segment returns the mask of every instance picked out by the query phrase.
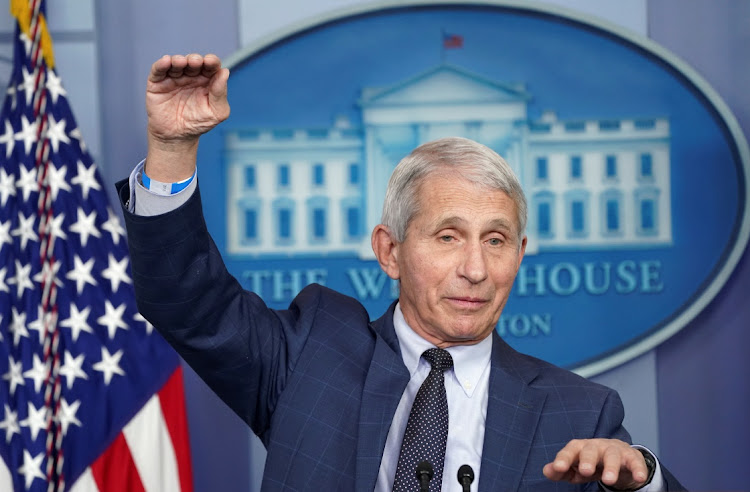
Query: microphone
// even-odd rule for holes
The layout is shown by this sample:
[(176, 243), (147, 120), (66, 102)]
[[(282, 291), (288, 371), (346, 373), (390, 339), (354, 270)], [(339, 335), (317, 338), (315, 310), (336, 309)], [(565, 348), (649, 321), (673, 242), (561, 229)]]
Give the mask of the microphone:
[(475, 478), (473, 470), (470, 465), (464, 463), (458, 470), (457, 476), (458, 480), (462, 487), (462, 492), (470, 492), (470, 486), (474, 479)]
[(432, 465), (427, 461), (423, 461), (418, 463), (416, 469), (416, 477), (420, 484), (420, 492), (429, 492), (429, 483), (432, 478), (434, 473)]

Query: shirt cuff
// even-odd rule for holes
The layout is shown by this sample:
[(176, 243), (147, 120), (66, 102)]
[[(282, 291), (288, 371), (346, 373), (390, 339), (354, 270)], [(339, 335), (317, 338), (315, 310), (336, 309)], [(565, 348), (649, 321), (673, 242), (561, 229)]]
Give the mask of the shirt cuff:
[[(650, 450), (644, 446), (640, 445), (632, 445), (633, 448), (644, 450), (650, 454), (654, 458), (656, 465), (654, 474), (650, 483), (636, 490), (639, 492), (662, 492), (666, 490), (666, 484), (665, 484), (659, 461), (655, 454)], [(601, 489), (608, 492), (617, 492), (616, 490), (608, 488), (607, 486), (600, 482), (599, 483)]]
[(145, 162), (145, 158), (134, 168), (129, 177), (130, 191), (128, 210), (132, 213), (142, 216), (151, 216), (160, 215), (176, 209), (189, 200), (197, 188), (197, 176), (191, 179), (190, 183), (183, 189), (173, 194), (165, 195), (157, 193), (148, 189), (143, 185), (141, 177)]

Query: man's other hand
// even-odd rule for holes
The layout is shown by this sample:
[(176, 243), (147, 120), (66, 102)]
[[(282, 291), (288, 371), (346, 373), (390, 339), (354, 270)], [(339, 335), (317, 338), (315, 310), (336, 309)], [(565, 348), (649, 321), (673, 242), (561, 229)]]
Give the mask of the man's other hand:
[(643, 486), (647, 480), (649, 472), (641, 452), (622, 441), (613, 439), (587, 439), (585, 440), (572, 440), (561, 450), (557, 454), (553, 462), (546, 464), (543, 469), (544, 475), (549, 479), (555, 481), (565, 481), (577, 484), (594, 481), (600, 481), (608, 487), (623, 490), (634, 490)]

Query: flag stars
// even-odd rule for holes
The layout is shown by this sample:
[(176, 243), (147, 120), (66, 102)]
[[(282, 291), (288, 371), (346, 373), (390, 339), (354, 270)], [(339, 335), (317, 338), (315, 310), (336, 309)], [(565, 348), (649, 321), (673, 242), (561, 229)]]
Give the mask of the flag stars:
[(52, 312), (44, 313), (42, 306), (37, 306), (37, 318), (33, 322), (29, 323), (28, 328), (36, 331), (38, 332), (39, 345), (43, 344), (45, 334), (47, 330), (46, 326), (49, 322), (51, 318)]
[(11, 101), (11, 111), (15, 110), (17, 102), (16, 93), (17, 95), (17, 87), (13, 85), (8, 85), (8, 87), (6, 93), (8, 97)]
[(19, 40), (23, 43), (25, 52), (28, 57), (29, 57), (32, 44), (32, 42), (28, 35), (22, 31), (19, 35)]
[(5, 206), (9, 197), (17, 195), (16, 194), (15, 177), (12, 173), (8, 175), (3, 167), (0, 171), (0, 206)]
[(76, 342), (79, 336), (82, 331), (90, 333), (94, 333), (87, 320), (91, 310), (90, 306), (85, 307), (84, 309), (79, 311), (78, 307), (73, 303), (70, 304), (70, 317), (60, 322), (60, 327), (70, 328), (71, 332), (71, 337), (74, 342)]
[(87, 168), (80, 159), (77, 163), (77, 175), (71, 179), (71, 183), (75, 185), (79, 185), (84, 199), (88, 199), (88, 194), (91, 189), (101, 190), (101, 186), (96, 178), (96, 165), (93, 164)]
[(10, 395), (13, 396), (16, 388), (19, 385), (25, 385), (25, 383), (22, 374), (22, 361), (15, 362), (13, 356), (9, 356), (8, 372), (1, 377), (5, 380), (9, 381), (10, 389)]
[(105, 314), (97, 319), (97, 322), (101, 325), (107, 328), (110, 340), (114, 339), (116, 332), (118, 328), (125, 330), (129, 329), (128, 325), (122, 319), (126, 306), (124, 303), (115, 308), (109, 300), (105, 300)]
[(120, 360), (123, 354), (123, 350), (119, 350), (114, 354), (110, 354), (106, 347), (101, 346), (102, 359), (100, 362), (93, 364), (92, 368), (103, 373), (105, 385), (109, 385), (114, 374), (125, 376), (125, 372), (119, 367)]
[(30, 73), (24, 65), (22, 68), (22, 73), (23, 81), (18, 87), (19, 90), (23, 90), (25, 93), (27, 106), (30, 104), (34, 94), (35, 83), (36, 75), (36, 70)]
[(51, 113), (48, 117), (48, 125), (47, 136), (54, 152), (57, 153), (59, 150), (60, 141), (66, 144), (70, 144), (70, 140), (68, 136), (65, 132), (65, 128), (66, 122), (65, 117), (58, 121), (54, 119), (54, 117)]
[(21, 120), (22, 130), (14, 135), (15, 140), (22, 141), (24, 142), (24, 150), (26, 154), (29, 154), (33, 145), (37, 140), (38, 123), (35, 121), (31, 124), (25, 115), (22, 115)]
[(40, 359), (38, 354), (34, 353), (33, 357), (32, 368), (23, 373), (24, 377), (33, 380), (34, 384), (34, 389), (36, 393), (40, 392), (44, 383), (45, 383), (48, 378), (49, 372), (48, 366)]
[(31, 281), (30, 276), (31, 264), (22, 264), (19, 260), (15, 260), (16, 270), (16, 275), (8, 280), (8, 284), (11, 285), (15, 284), (17, 289), (17, 298), (21, 298), (25, 289), (33, 290), (33, 284)]
[(69, 136), (77, 140), (78, 140), (80, 148), (82, 152), (86, 152), (86, 146), (84, 141), (83, 140), (81, 132), (79, 128), (75, 128), (69, 132)]
[(52, 198), (54, 201), (56, 199), (60, 190), (71, 192), (72, 190), (65, 178), (67, 170), (66, 166), (62, 165), (59, 169), (52, 165), (48, 167), (45, 179), (45, 184), (49, 187)]
[(32, 437), (32, 442), (36, 440), (40, 430), (46, 430), (47, 427), (48, 411), (47, 407), (43, 405), (38, 409), (30, 402), (28, 402), (28, 417), (20, 422), (21, 427), (28, 427)]
[(24, 449), (24, 455), (23, 459), (24, 463), (18, 470), (18, 473), (24, 475), (25, 481), (25, 487), (28, 491), (35, 478), (45, 479), (45, 475), (41, 472), (41, 466), (45, 456), (45, 452), (41, 452), (33, 458), (28, 450)]
[(0, 251), (2, 248), (3, 244), (13, 244), (12, 235), (11, 237), (10, 231), (11, 221), (9, 220), (5, 222), (0, 222)]
[(5, 412), (4, 419), (0, 423), (0, 429), (4, 429), (6, 434), (6, 443), (10, 443), (11, 439), (14, 434), (20, 434), (20, 427), (17, 420), (17, 413), (10, 408), (8, 404), (4, 404), (4, 408)]
[(65, 351), (64, 357), (65, 361), (63, 365), (59, 370), (59, 374), (65, 377), (68, 389), (71, 389), (74, 383), (76, 378), (88, 379), (87, 374), (83, 371), (82, 366), (85, 357), (83, 353), (76, 357), (72, 356), (69, 351)]
[(35, 223), (36, 217), (33, 213), (28, 216), (30, 217), (25, 217), (22, 212), (19, 212), (18, 228), (12, 231), (12, 236), (20, 236), (21, 245), (21, 249), (25, 249), (29, 240), (34, 241), (38, 241), (38, 237), (35, 231)]
[(16, 182), (16, 188), (23, 188), (23, 200), (27, 201), (31, 193), (39, 191), (39, 186), (37, 180), (37, 171), (35, 167), (28, 171), (23, 165), (20, 165), (20, 176)]
[(61, 427), (63, 436), (67, 434), (69, 426), (72, 424), (82, 427), (82, 423), (76, 418), (76, 414), (80, 406), (80, 400), (76, 400), (73, 404), (68, 404), (64, 397), (60, 399), (60, 407), (55, 419)]
[(29, 338), (29, 334), (26, 325), (26, 321), (27, 313), (24, 311), (18, 312), (15, 306), (12, 309), (12, 319), (8, 330), (13, 336), (14, 347), (18, 347), (21, 337)]
[[(7, 267), (4, 267), (0, 269), (0, 292), (5, 292), (10, 293), (9, 288), (6, 282), (5, 278), (7, 274)], [(0, 340), (2, 340), (2, 336), (0, 334)]]
[(41, 271), (36, 274), (33, 278), (33, 280), (39, 283), (43, 286), (53, 283), (59, 287), (63, 287), (62, 281), (57, 277), (61, 264), (60, 260), (53, 263), (45, 262), (42, 267)]
[(62, 87), (61, 79), (54, 70), (50, 69), (47, 72), (47, 76), (46, 87), (49, 92), (52, 101), (56, 104), (59, 96), (63, 96), (67, 94), (66, 90)]
[(78, 255), (74, 255), (74, 267), (66, 274), (66, 278), (76, 282), (77, 295), (81, 294), (86, 283), (96, 286), (98, 284), (91, 274), (94, 264), (94, 258), (90, 258), (85, 264)]
[(77, 208), (77, 221), (69, 227), (70, 231), (79, 234), (82, 246), (86, 246), (89, 236), (100, 238), (101, 234), (95, 225), (96, 216), (96, 212), (94, 209), (88, 216), (81, 208)]
[(104, 223), (103, 223), (101, 228), (107, 231), (111, 234), (112, 240), (115, 245), (119, 244), (119, 238), (125, 236), (125, 229), (121, 226), (120, 221), (118, 216), (113, 213), (112, 209), (108, 206), (108, 220)]
[(48, 232), (51, 238), (60, 239), (67, 239), (67, 235), (63, 229), (63, 224), (65, 215), (64, 213), (60, 213), (47, 223)]
[(14, 131), (12, 125), (9, 120), (6, 119), (4, 122), (5, 129), (5, 133), (0, 136), (0, 144), (4, 144), (6, 147), (6, 159), (10, 157), (13, 151), (15, 144)]
[(140, 312), (137, 312), (133, 317), (133, 321), (141, 322), (145, 323), (146, 331), (148, 335), (152, 334), (154, 327), (150, 322), (143, 317)]
[(114, 255), (110, 254), (108, 256), (108, 267), (102, 271), (101, 275), (110, 281), (113, 294), (117, 291), (121, 282), (131, 284), (131, 280), (126, 271), (128, 263), (128, 257), (123, 257), (119, 262), (115, 260)]

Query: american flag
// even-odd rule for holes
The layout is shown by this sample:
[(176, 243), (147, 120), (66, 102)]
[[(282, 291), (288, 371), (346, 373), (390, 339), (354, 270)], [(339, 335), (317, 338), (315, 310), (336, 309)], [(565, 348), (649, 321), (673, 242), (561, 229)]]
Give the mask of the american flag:
[(458, 49), (463, 48), (464, 39), (462, 35), (454, 34), (444, 32), (442, 33), (443, 47), (445, 49)]
[(55, 69), (51, 38), (46, 26), (44, 0), (11, 0), (11, 12), (17, 21), (12, 75), (0, 117), (0, 490), (191, 491), (192, 485), (182, 378), (178, 357), (136, 310), (124, 228), (108, 201), (97, 167), (86, 148), (66, 98), (66, 92)]

